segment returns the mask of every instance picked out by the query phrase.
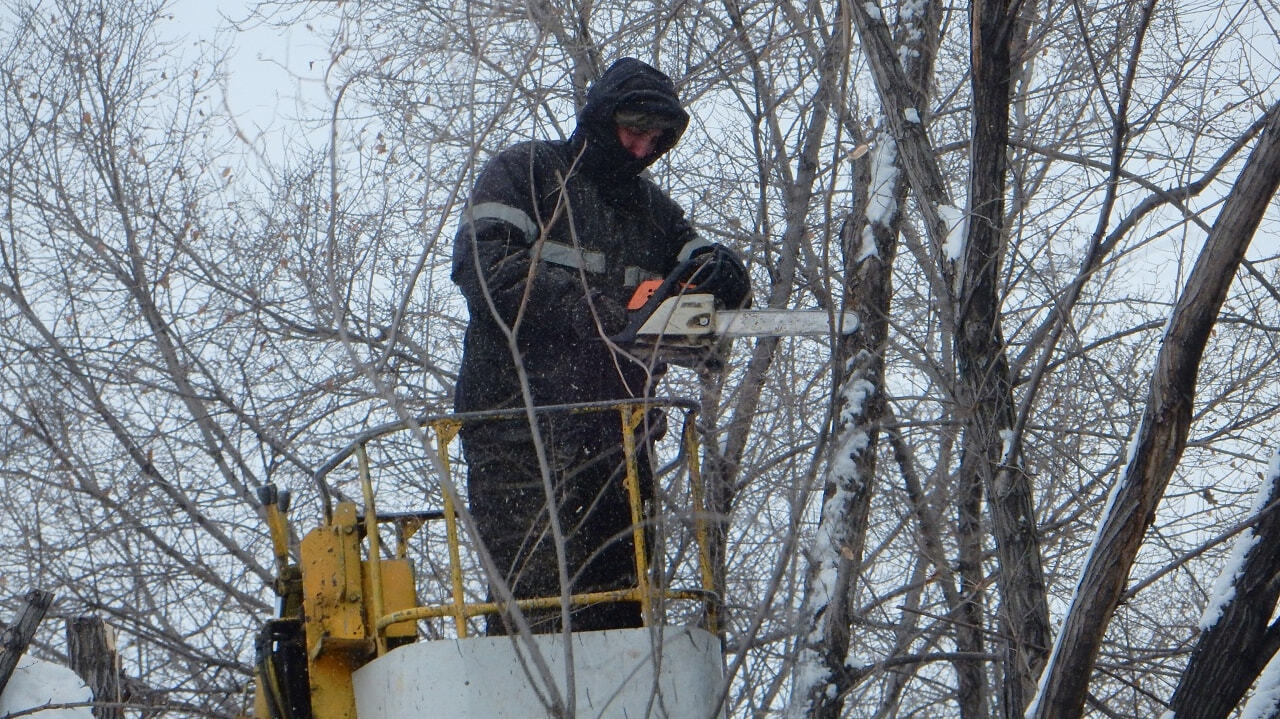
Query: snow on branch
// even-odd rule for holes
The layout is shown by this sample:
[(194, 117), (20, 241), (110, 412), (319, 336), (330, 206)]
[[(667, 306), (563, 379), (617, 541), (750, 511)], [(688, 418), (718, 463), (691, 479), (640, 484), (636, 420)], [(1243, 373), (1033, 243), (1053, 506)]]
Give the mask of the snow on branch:
[(1273, 657), (1259, 678), (1256, 689), (1242, 710), (1239, 719), (1269, 719), (1275, 716), (1280, 707), (1280, 659)]
[[(1216, 579), (1208, 602), (1199, 623), (1199, 628), (1203, 631), (1212, 628), (1221, 617), (1224, 609), (1235, 595), (1237, 581), (1243, 573), (1244, 564), (1249, 553), (1260, 539), (1253, 526), (1244, 530), (1236, 539), (1227, 561)], [(1280, 479), (1280, 452), (1276, 452), (1272, 458), (1266, 479), (1256, 493), (1249, 513), (1249, 517), (1257, 517), (1265, 507), (1270, 497), (1274, 496), (1276, 482)]]
[(898, 155), (896, 141), (887, 133), (881, 133), (877, 140), (871, 163), (871, 176), (868, 186), (868, 193), (866, 209), (867, 226), (863, 228), (860, 245), (855, 260), (859, 262), (878, 255), (878, 249), (874, 237), (872, 226), (877, 225), (884, 228), (888, 228), (897, 214), (898, 208), (895, 193), (899, 183), (900, 171), (897, 166)]
[(947, 229), (946, 240), (943, 247), (943, 252), (946, 259), (952, 261), (958, 261), (963, 257), (967, 230), (967, 216), (964, 211), (952, 205), (938, 205), (937, 210), (938, 214), (945, 224)]
[(849, 513), (864, 489), (867, 478), (861, 476), (856, 459), (870, 447), (870, 435), (865, 419), (867, 400), (875, 394), (876, 386), (855, 370), (842, 387), (838, 434), (826, 483), (827, 490), (810, 558), (807, 591), (801, 615), (810, 625), (801, 645), (794, 672), (794, 692), (788, 716), (794, 719), (807, 716), (811, 705), (820, 699), (833, 700), (840, 690), (841, 677), (836, 676), (825, 656), (828, 643), (827, 626), (832, 617), (831, 607), (843, 589), (840, 568), (848, 548)]

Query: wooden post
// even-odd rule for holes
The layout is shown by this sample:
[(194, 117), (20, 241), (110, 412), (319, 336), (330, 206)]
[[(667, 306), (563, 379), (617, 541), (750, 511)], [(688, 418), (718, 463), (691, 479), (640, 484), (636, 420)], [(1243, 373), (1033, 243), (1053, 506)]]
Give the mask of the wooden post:
[(16, 623), (0, 632), (0, 693), (4, 690), (20, 658), (25, 652), (40, 622), (51, 605), (54, 597), (53, 593), (35, 588), (25, 595), (25, 604)]
[(116, 651), (114, 634), (99, 616), (81, 616), (67, 620), (68, 661), (70, 666), (85, 682), (91, 691), (95, 701), (92, 711), (95, 719), (122, 719), (123, 712), (119, 705), (123, 698), (119, 663)]

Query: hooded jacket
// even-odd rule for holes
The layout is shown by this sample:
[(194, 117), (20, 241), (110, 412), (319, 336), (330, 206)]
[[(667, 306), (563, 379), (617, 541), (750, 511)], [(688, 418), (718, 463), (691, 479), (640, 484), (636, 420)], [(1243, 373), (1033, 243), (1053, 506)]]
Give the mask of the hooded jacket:
[[(478, 177), (455, 237), (452, 277), (467, 301), (470, 317), (455, 396), (456, 411), (523, 407), (520, 382), (507, 334), (513, 332), (535, 405), (644, 397), (663, 368), (646, 367), (626, 354), (612, 351), (599, 332), (583, 330), (592, 326), (590, 306), (623, 308), (637, 285), (646, 279), (663, 277), (693, 252), (710, 244), (696, 236), (678, 206), (640, 173), (676, 144), (688, 121), (669, 77), (633, 57), (615, 62), (592, 87), (568, 141), (531, 141), (507, 148), (487, 163)], [(673, 118), (650, 155), (636, 160), (618, 142), (614, 116), (620, 107)]]

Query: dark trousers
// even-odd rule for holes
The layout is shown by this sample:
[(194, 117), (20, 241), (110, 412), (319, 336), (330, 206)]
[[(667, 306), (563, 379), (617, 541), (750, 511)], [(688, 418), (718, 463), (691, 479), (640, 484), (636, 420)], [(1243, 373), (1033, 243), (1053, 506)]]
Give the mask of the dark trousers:
[[(563, 535), (570, 594), (630, 588), (636, 583), (633, 525), (626, 488), (621, 424), (615, 412), (550, 419), (540, 423), (558, 520)], [(462, 440), (468, 467), (468, 499), (479, 533), (498, 570), (516, 598), (559, 597), (561, 593), (557, 558), (549, 518), (547, 490), (527, 423), (505, 422), (463, 431)], [(610, 602), (572, 608), (571, 629), (581, 631), (643, 626), (640, 605), (635, 602)], [(561, 631), (562, 615), (558, 607), (523, 612), (535, 634)], [(640, 436), (637, 440), (637, 463), (642, 499), (652, 497), (652, 474), (648, 458), (650, 445)], [(514, 633), (514, 626), (506, 616), (489, 616), (485, 631), (491, 635)]]

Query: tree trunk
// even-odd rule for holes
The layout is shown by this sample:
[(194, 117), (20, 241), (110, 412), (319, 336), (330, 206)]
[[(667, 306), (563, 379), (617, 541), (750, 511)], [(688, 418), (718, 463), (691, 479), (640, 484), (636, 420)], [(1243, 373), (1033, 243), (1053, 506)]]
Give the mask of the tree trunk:
[(1145, 410), (1130, 449), (1128, 464), (1113, 489), (1107, 515), (1101, 518), (1098, 533), (1040, 686), (1040, 692), (1027, 713), (1028, 719), (1073, 719), (1081, 714), (1094, 662), (1144, 534), (1154, 518), (1154, 510), (1182, 454), (1189, 429), (1198, 370), (1203, 350), (1235, 273), (1280, 181), (1280, 104), (1269, 107), (1267, 124), (1224, 204), (1175, 307), (1156, 361)]
[[(887, 132), (878, 136), (873, 157), (856, 165), (854, 206), (841, 229), (842, 267), (846, 279), (841, 306), (859, 314), (859, 330), (842, 341), (837, 356), (838, 378), (837, 417), (831, 462), (824, 484), (821, 517), (805, 585), (805, 602), (801, 613), (807, 623), (800, 647), (791, 715), (820, 719), (836, 719), (842, 715), (846, 693), (854, 684), (852, 668), (847, 666), (853, 621), (853, 584), (861, 573), (867, 521), (874, 489), (878, 436), (885, 412), (884, 354), (888, 344), (893, 266), (901, 230), (901, 208), (905, 203), (908, 184), (901, 172), (896, 141)], [(898, 28), (898, 43), (909, 50), (902, 62), (917, 97), (926, 98), (937, 47), (941, 5), (931, 1), (903, 11)]]
[[(958, 549), (957, 566), (960, 579), (961, 601), (958, 613), (959, 620), (955, 628), (957, 647), (961, 651), (981, 653), (985, 651), (985, 614), (984, 599), (985, 573), (982, 566), (983, 552), (983, 536), (981, 518), (983, 483), (968, 477), (961, 471), (959, 477), (960, 485), (956, 490), (957, 512), (956, 520)], [(957, 697), (963, 719), (984, 719), (989, 715), (990, 675), (983, 662), (968, 660), (957, 664)]]
[(1020, 717), (1033, 692), (1047, 652), (1050, 633), (1038, 531), (1031, 488), (1012, 436), (1016, 414), (1001, 322), (999, 280), (1004, 250), (1004, 216), (1011, 91), (1015, 61), (1012, 51), (1021, 25), (1017, 19), (1019, 3), (1008, 0), (988, 0), (971, 4), (971, 50), (973, 105), (970, 161), (968, 229), (957, 280), (955, 352), (958, 363), (964, 425), (963, 454), (959, 479), (963, 487), (980, 484), (986, 495), (999, 565), (1004, 675), (1000, 704), (1002, 717)]
[[(878, 13), (874, 16), (869, 13), (867, 3), (851, 3), (852, 15), (872, 72), (883, 114), (896, 143), (901, 167), (906, 172), (911, 190), (915, 194), (925, 221), (925, 228), (935, 248), (941, 248), (946, 240), (948, 224), (938, 208), (952, 204), (922, 117), (923, 98), (903, 69), (887, 26)], [(944, 266), (944, 272), (949, 288), (951, 275)]]
[[(927, 100), (928, 74), (909, 75), (900, 61), (886, 25), (879, 14), (872, 14), (863, 3), (853, 3), (853, 16), (869, 62), (887, 124), (896, 144), (898, 160), (924, 216), (924, 223), (939, 262), (942, 291), (947, 299), (946, 307), (954, 307), (955, 276), (953, 263), (947, 260), (944, 249), (948, 238), (949, 224), (941, 209), (952, 204), (926, 128), (927, 116), (922, 116)], [(984, 573), (981, 566), (982, 538), (981, 508), (983, 485), (978, 479), (958, 488), (957, 536), (959, 545), (957, 565), (961, 583), (954, 639), (960, 654), (975, 657), (984, 654)], [(957, 677), (957, 699), (963, 719), (984, 719), (988, 714), (989, 678), (981, 661), (969, 658), (954, 661)], [(931, 4), (926, 12), (934, 22), (940, 17), (941, 9)]]
[(1223, 572), (1202, 622), (1205, 626), (1170, 702), (1175, 719), (1220, 719), (1228, 716), (1280, 646), (1280, 625), (1267, 626), (1280, 594), (1280, 511), (1276, 503), (1280, 501), (1280, 453), (1276, 453), (1255, 505), (1254, 525), (1237, 538), (1235, 549)]
[(114, 636), (102, 619), (95, 616), (81, 616), (68, 620), (66, 629), (69, 665), (85, 682), (91, 691), (95, 701), (93, 712), (95, 719), (121, 719), (124, 711), (118, 706), (123, 696), (118, 658), (115, 648)]
[(0, 631), (0, 693), (4, 690), (19, 660), (26, 650), (40, 622), (51, 605), (54, 598), (53, 594), (45, 590), (35, 589), (28, 592), (24, 598), (24, 606), (15, 624)]

